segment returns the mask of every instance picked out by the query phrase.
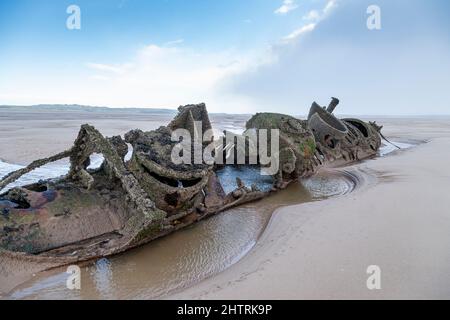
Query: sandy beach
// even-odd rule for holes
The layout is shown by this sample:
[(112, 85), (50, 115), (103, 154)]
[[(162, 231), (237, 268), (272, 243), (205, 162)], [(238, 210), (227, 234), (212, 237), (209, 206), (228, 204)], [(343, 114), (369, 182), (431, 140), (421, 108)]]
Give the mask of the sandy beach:
[[(268, 226), (254, 246), (244, 257), (227, 269), (178, 292), (167, 294), (164, 298), (173, 299), (345, 299), (450, 298), (450, 199), (447, 194), (450, 184), (450, 118), (380, 118), (376, 121), (385, 126), (383, 133), (393, 141), (418, 143), (415, 147), (354, 165), (349, 170), (358, 171), (367, 177), (367, 181), (351, 193), (340, 197), (280, 208), (274, 212)], [(0, 158), (10, 163), (24, 164), (41, 157), (50, 155), (71, 146), (80, 124), (90, 122), (107, 135), (122, 134), (133, 128), (151, 130), (169, 121), (172, 115), (115, 117), (100, 115), (38, 115), (9, 115), (0, 116)], [(213, 116), (213, 124), (221, 129), (241, 126), (247, 116)], [(367, 290), (367, 268), (370, 264), (381, 267), (381, 290)]]

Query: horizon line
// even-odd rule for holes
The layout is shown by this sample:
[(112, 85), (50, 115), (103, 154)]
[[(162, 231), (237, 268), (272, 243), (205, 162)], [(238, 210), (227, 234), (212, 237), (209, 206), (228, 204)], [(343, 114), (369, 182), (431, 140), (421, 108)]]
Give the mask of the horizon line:
[[(0, 104), (0, 108), (18, 108), (49, 107), (77, 107), (95, 109), (100, 109), (119, 110), (124, 111), (128, 109), (131, 110), (144, 110), (149, 111), (154, 110), (176, 112), (181, 105), (177, 107), (127, 107), (123, 106), (119, 107), (103, 106), (86, 105), (74, 103), (75, 104), (49, 104), (42, 103), (38, 104), (25, 105), (7, 104)], [(348, 116), (377, 117), (375, 116), (382, 117), (429, 117), (450, 116), (450, 113), (446, 114), (437, 113), (435, 114), (416, 114), (418, 113), (410, 114), (354, 114), (340, 113), (338, 112), (334, 115), (344, 116)], [(248, 115), (252, 115), (258, 113), (277, 113), (270, 111), (259, 111), (254, 113), (249, 113), (245, 112), (241, 113), (211, 112), (208, 114), (231, 114)], [(307, 114), (302, 114), (284, 113), (288, 115), (299, 116), (303, 116)], [(64, 111), (64, 109), (61, 109), (57, 111)]]

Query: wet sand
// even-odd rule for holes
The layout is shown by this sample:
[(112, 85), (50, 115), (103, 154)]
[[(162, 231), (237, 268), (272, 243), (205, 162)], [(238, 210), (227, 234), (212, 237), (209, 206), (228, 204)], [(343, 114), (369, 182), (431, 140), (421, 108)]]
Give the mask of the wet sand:
[[(450, 183), (450, 118), (441, 119), (382, 119), (378, 122), (385, 125), (385, 134), (394, 139), (413, 139), (428, 140), (425, 144), (386, 157), (364, 162), (355, 167), (374, 174), (379, 180), (344, 197), (282, 208), (275, 212), (269, 225), (253, 250), (241, 261), (220, 274), (188, 289), (166, 297), (172, 299), (378, 299), (450, 299), (450, 293)], [(366, 272), (369, 265), (378, 265), (381, 269), (381, 290), (368, 290), (366, 283), (369, 276)]]

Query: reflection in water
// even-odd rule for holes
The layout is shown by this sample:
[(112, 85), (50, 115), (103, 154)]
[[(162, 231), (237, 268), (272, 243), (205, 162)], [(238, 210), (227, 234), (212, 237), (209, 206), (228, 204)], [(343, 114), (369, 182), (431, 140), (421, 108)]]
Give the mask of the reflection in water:
[(91, 277), (95, 285), (95, 287), (101, 299), (114, 299), (114, 291), (112, 287), (113, 274), (112, 272), (111, 263), (107, 258), (102, 258), (96, 262), (93, 266), (89, 268)]
[[(190, 285), (222, 271), (238, 261), (253, 247), (269, 221), (272, 213), (277, 207), (308, 202), (349, 192), (354, 184), (350, 178), (344, 175), (334, 175), (327, 172), (327, 178), (320, 174), (301, 183), (294, 183), (287, 188), (259, 201), (226, 211), (190, 227), (153, 242), (147, 245), (108, 259), (101, 259), (82, 268), (81, 291), (71, 291), (66, 288), (67, 273), (63, 270), (44, 272), (31, 281), (21, 286), (12, 293), (11, 298), (42, 299), (111, 299), (156, 298)], [(228, 172), (232, 177), (234, 172)]]
[(245, 185), (249, 187), (254, 184), (262, 191), (266, 192), (271, 190), (273, 185), (273, 180), (272, 176), (268, 175), (261, 175), (261, 168), (257, 166), (226, 166), (217, 172), (218, 177), (224, 190), (227, 194), (235, 190), (237, 186), (236, 182), (236, 178), (239, 177)]
[(385, 156), (389, 154), (398, 150), (397, 146), (398, 147), (403, 150), (404, 149), (408, 149), (414, 147), (414, 144), (412, 143), (398, 142), (396, 141), (392, 144), (384, 142), (383, 143), (378, 153), (379, 153), (380, 156)]

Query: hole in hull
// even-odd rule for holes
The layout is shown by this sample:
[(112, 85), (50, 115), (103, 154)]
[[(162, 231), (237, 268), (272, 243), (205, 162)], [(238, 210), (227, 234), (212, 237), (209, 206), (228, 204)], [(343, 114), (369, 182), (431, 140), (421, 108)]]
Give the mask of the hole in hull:
[(88, 170), (96, 170), (100, 169), (105, 160), (103, 154), (93, 153), (89, 158), (89, 164), (87, 167)]
[(164, 197), (164, 201), (169, 205), (175, 207), (178, 205), (180, 196), (179, 196), (178, 192), (173, 193), (169, 194), (168, 194)]
[(46, 192), (48, 190), (46, 185), (41, 184), (37, 183), (35, 184), (29, 185), (25, 187), (25, 189), (36, 192), (43, 193), (41, 192)]
[(15, 201), (11, 201), (16, 204), (17, 204), (16, 209), (29, 209), (31, 207), (29, 203), (27, 201), (23, 200), (13, 200)]
[(160, 182), (167, 185), (175, 188), (180, 187), (190, 187), (194, 186), (203, 180), (200, 178), (189, 180), (178, 180), (162, 176), (154, 172), (149, 170), (148, 168), (144, 167), (145, 172)]
[(348, 120), (345, 121), (347, 122), (354, 126), (359, 131), (367, 138), (369, 135), (366, 127), (362, 124), (356, 121)]
[(332, 149), (334, 149), (336, 147), (336, 143), (335, 143), (334, 139), (332, 139), (330, 135), (325, 135), (324, 140), (327, 146), (331, 148)]

